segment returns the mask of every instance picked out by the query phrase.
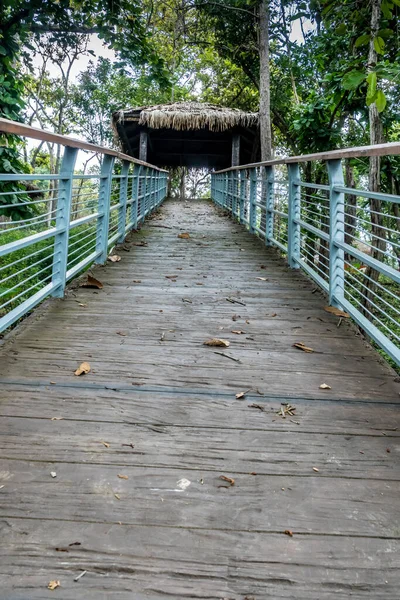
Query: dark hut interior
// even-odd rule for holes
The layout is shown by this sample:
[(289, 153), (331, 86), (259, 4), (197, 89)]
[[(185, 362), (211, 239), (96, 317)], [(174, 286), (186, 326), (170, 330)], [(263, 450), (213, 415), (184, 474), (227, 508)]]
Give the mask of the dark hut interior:
[(220, 169), (260, 161), (260, 149), (258, 127), (258, 114), (212, 105), (207, 103), (185, 102), (145, 107), (141, 107), (117, 111), (113, 116), (112, 125), (123, 151), (132, 156), (159, 166), (171, 168), (179, 166), (194, 167), (205, 167), (211, 169)]

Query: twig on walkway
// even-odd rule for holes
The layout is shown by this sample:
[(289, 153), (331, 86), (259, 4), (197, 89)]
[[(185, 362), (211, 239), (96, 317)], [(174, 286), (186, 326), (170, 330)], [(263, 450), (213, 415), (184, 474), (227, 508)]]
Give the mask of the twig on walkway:
[(234, 303), (239, 304), (243, 306), (247, 306), (246, 305), (245, 303), (238, 300), (234, 298), (227, 297), (226, 300), (231, 303)]
[(230, 359), (236, 362), (241, 363), (241, 360), (233, 357), (227, 354), (222, 352), (214, 351), (214, 353), (225, 357)]

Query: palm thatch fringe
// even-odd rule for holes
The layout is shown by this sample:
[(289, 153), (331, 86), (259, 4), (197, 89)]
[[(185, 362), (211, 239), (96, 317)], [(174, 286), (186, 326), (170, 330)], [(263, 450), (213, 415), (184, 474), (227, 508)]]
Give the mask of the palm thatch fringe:
[(189, 102), (181, 102), (162, 105), (135, 108), (124, 111), (117, 111), (113, 116), (114, 123), (118, 123), (138, 119), (138, 124), (154, 129), (172, 129), (180, 131), (185, 130), (197, 130), (207, 128), (211, 131), (220, 132), (237, 126), (246, 127), (256, 126), (258, 122), (258, 113), (248, 113), (240, 110), (214, 105), (209, 103)]

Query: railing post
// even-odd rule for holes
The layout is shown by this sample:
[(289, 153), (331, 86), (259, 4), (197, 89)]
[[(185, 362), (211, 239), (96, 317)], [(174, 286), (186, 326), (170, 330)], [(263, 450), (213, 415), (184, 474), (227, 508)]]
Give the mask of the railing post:
[(265, 201), (266, 213), (265, 236), (265, 241), (266, 245), (271, 245), (271, 241), (273, 237), (274, 217), (274, 166), (265, 166), (265, 183), (266, 187), (265, 194), (266, 192)]
[(249, 201), (250, 205), (249, 210), (249, 229), (251, 233), (255, 233), (256, 221), (256, 207), (257, 183), (257, 172), (256, 168), (251, 168), (250, 173), (250, 188)]
[(343, 249), (339, 248), (336, 243), (344, 243), (345, 232), (344, 221), (344, 212), (345, 208), (344, 201), (344, 193), (335, 190), (335, 186), (344, 186), (344, 182), (342, 162), (340, 159), (336, 159), (327, 161), (330, 189), (330, 260), (329, 283), (329, 304), (340, 307), (342, 298), (344, 298), (344, 253)]
[(149, 213), (151, 213), (154, 208), (154, 201), (155, 181), (155, 175), (153, 170), (151, 170), (150, 179), (150, 194), (149, 199), (150, 197), (149, 208)]
[(134, 184), (132, 192), (134, 201), (132, 205), (131, 213), (132, 217), (132, 228), (137, 229), (138, 220), (139, 214), (139, 196), (141, 188), (140, 184), (140, 180), (142, 173), (142, 169), (143, 169), (141, 165), (135, 165), (134, 170), (134, 175), (136, 172), (136, 180), (134, 180)]
[(73, 189), (73, 175), (78, 149), (66, 146), (65, 148), (60, 170), (60, 176), (58, 192), (56, 224), (56, 232), (54, 240), (54, 249), (52, 275), (52, 283), (58, 287), (52, 292), (52, 296), (57, 297), (63, 297), (65, 288), (68, 257), (69, 229)]
[(109, 155), (104, 155), (102, 163), (100, 175), (99, 196), (98, 210), (99, 214), (97, 224), (96, 250), (99, 254), (95, 262), (98, 263), (103, 263), (107, 260), (108, 248), (108, 240), (109, 224), (110, 208), (111, 184), (114, 161), (114, 157)]
[(234, 171), (231, 171), (232, 175), (232, 213), (236, 220), (237, 219), (238, 195), (238, 173), (236, 170), (232, 170)]
[(128, 174), (131, 163), (127, 161), (123, 161), (122, 165), (120, 183), (120, 193), (119, 197), (120, 201), (120, 205), (118, 219), (118, 227), (119, 237), (117, 241), (118, 243), (122, 243), (125, 238), (127, 204), (128, 180)]
[(146, 216), (148, 211), (149, 201), (149, 169), (148, 166), (145, 170), (144, 181), (144, 205), (143, 209), (142, 222), (144, 222)]
[(242, 225), (245, 221), (244, 212), (246, 193), (246, 170), (242, 169), (239, 176), (240, 178), (240, 209), (239, 220)]
[(227, 208), (228, 188), (228, 173), (224, 173), (223, 176), (222, 191), (223, 189), (222, 198), (222, 205), (226, 210)]
[(300, 258), (300, 245), (301, 239), (300, 224), (296, 221), (300, 220), (301, 210), (301, 181), (299, 163), (288, 164), (288, 179), (289, 183), (288, 204), (288, 260), (290, 268), (299, 268), (299, 264), (297, 260)]

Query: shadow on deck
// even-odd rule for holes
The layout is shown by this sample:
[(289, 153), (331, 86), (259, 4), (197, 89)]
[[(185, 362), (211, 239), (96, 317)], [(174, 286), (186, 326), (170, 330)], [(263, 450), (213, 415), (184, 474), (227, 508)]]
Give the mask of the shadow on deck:
[[(104, 289), (71, 288), (65, 299), (48, 301), (6, 339), (1, 350), (1, 524), (2, 528), (0, 596), (8, 599), (71, 598), (116, 599), (204, 598), (233, 600), (294, 598), (301, 600), (398, 597), (399, 537), (399, 387), (395, 376), (350, 324), (324, 312), (325, 300), (304, 276), (287, 268), (282, 260), (210, 204), (170, 202), (119, 250), (122, 261), (93, 269)], [(213, 336), (230, 341), (229, 348), (206, 347), (202, 343)], [(79, 378), (72, 373), (83, 360), (91, 364), (92, 372)], [(284, 401), (295, 407), (294, 415), (278, 415)], [(314, 349), (307, 354), (292, 346), (299, 341)], [(46, 589), (50, 580), (60, 580), (61, 587), (53, 592)], [(190, 232), (190, 240), (176, 237), (182, 230)], [(221, 474), (235, 480), (234, 486), (219, 478)], [(77, 582), (73, 579), (84, 570), (88, 573)], [(244, 399), (234, 395), (248, 390)]]

